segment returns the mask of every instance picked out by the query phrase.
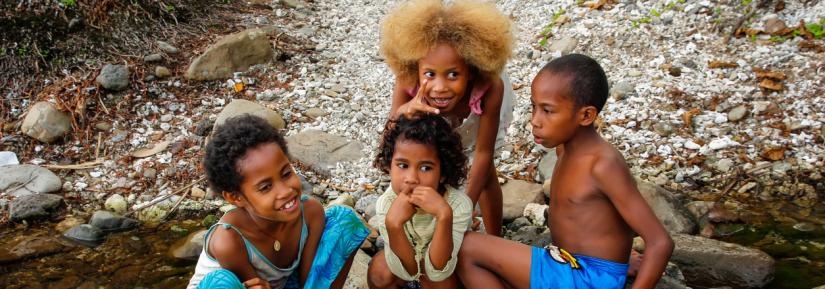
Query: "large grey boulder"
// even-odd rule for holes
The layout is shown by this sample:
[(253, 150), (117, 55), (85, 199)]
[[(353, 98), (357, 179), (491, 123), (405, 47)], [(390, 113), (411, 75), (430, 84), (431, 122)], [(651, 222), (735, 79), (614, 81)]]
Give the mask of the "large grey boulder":
[(61, 179), (48, 169), (34, 165), (23, 164), (25, 165), (14, 165), (0, 166), (0, 192), (11, 196), (18, 197), (35, 194), (43, 194), (55, 192), (61, 189)]
[(129, 76), (129, 71), (127, 65), (118, 65), (106, 64), (102, 69), (100, 73), (96, 79), (96, 83), (102, 86), (106, 89), (116, 91), (120, 91), (125, 89), (130, 85)]
[(10, 221), (16, 221), (49, 216), (50, 212), (59, 206), (63, 200), (63, 197), (52, 194), (32, 194), (15, 198), (9, 205)]
[(99, 210), (94, 213), (89, 223), (89, 224), (94, 226), (98, 228), (104, 232), (115, 232), (129, 230), (137, 227), (138, 221), (134, 219), (121, 216), (108, 211)]
[(772, 280), (775, 268), (775, 261), (765, 252), (755, 249), (702, 237), (675, 233), (672, 237), (676, 245), (670, 261), (679, 266), (689, 284), (705, 287), (724, 286), (731, 286), (737, 288), (762, 288)]
[(545, 204), (544, 197), (542, 190), (542, 185), (521, 180), (510, 180), (502, 186), (503, 198), (503, 218), (505, 222), (509, 222), (523, 215), (524, 209), (528, 203), (532, 203)]
[(653, 184), (645, 182), (638, 182), (638, 188), (641, 194), (653, 210), (655, 214), (663, 224), (668, 231), (672, 233), (679, 233), (690, 234), (697, 231), (698, 226), (682, 203), (678, 196), (672, 192)]
[(295, 159), (309, 166), (316, 171), (326, 174), (330, 174), (330, 168), (334, 168), (337, 163), (342, 162), (353, 162), (359, 160), (363, 155), (361, 151), (365, 145), (357, 141), (353, 141), (340, 136), (330, 134), (317, 130), (309, 130), (287, 137), (288, 150)]
[(21, 131), (25, 134), (42, 142), (49, 143), (59, 139), (64, 135), (71, 130), (71, 119), (69, 115), (57, 109), (55, 105), (49, 102), (41, 101), (32, 106), (21, 125)]
[(268, 62), (273, 56), (273, 47), (269, 41), (268, 33), (272, 32), (264, 29), (254, 28), (226, 36), (207, 48), (205, 52), (191, 63), (185, 75), (187, 79), (200, 80), (204, 80), (225, 79), (233, 76), (233, 72), (245, 71), (252, 65)]
[(247, 100), (239, 99), (233, 100), (221, 111), (213, 125), (213, 131), (219, 126), (223, 124), (228, 118), (245, 114), (249, 114), (263, 118), (271, 125), (277, 129), (282, 129), (285, 127), (285, 123), (280, 114), (261, 105)]

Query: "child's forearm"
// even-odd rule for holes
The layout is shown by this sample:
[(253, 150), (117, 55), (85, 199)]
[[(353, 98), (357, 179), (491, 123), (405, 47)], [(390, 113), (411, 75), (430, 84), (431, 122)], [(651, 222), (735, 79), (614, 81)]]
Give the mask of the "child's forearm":
[(474, 153), (474, 160), (471, 165), (468, 177), (467, 194), (474, 205), (478, 202), (481, 192), (486, 183), (492, 161), (492, 151), (480, 151), (478, 148)]
[(407, 273), (412, 276), (416, 275), (419, 269), (415, 260), (415, 253), (409, 240), (408, 240), (404, 231), (403, 224), (393, 224), (387, 223), (386, 226), (388, 234), (388, 242), (393, 253), (398, 257)]
[(434, 268), (441, 271), (447, 264), (451, 257), (453, 246), (452, 232), (453, 224), (453, 220), (451, 210), (449, 214), (445, 214), (437, 217), (437, 222), (435, 231), (429, 249), (429, 258)]
[(673, 249), (673, 241), (668, 235), (667, 237), (650, 243), (646, 243), (644, 253), (638, 274), (633, 284), (632, 288), (654, 288), (665, 269), (672, 253)]

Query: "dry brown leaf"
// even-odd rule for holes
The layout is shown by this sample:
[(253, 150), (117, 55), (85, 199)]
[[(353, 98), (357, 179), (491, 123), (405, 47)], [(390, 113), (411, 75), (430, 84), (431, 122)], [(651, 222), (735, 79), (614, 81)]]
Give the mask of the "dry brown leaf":
[(606, 8), (605, 5), (608, 4), (614, 4), (614, 0), (599, 0), (596, 2), (588, 2), (584, 3), (584, 5), (592, 10), (600, 10), (598, 9)]
[(776, 80), (782, 80), (786, 79), (786, 75), (782, 72), (778, 71), (773, 71), (756, 67), (754, 67), (753, 70), (756, 74), (758, 79), (768, 78)]
[(746, 36), (750, 36), (757, 35), (764, 32), (761, 30), (750, 28), (738, 28), (734, 34), (735, 37), (740, 38)]
[(816, 44), (812, 41), (806, 40), (798, 43), (798, 47), (801, 49), (806, 50), (812, 50), (818, 53), (820, 53), (825, 52), (825, 46)]
[(164, 141), (154, 145), (150, 148), (141, 148), (134, 151), (131, 154), (133, 157), (140, 158), (148, 157), (156, 154), (164, 150), (169, 146), (170, 142), (168, 141)]
[(814, 39), (814, 35), (810, 32), (806, 28), (804, 20), (800, 20), (800, 23), (798, 27), (800, 35), (804, 38), (808, 40)]
[(762, 153), (762, 157), (769, 160), (774, 161), (776, 161), (784, 159), (784, 155), (786, 150), (786, 148), (782, 147), (774, 147), (763, 151)]
[(768, 90), (779, 91), (783, 90), (783, 87), (782, 83), (775, 81), (771, 79), (765, 78), (759, 84), (759, 88), (763, 88)]
[(689, 166), (700, 165), (705, 162), (706, 158), (706, 156), (702, 155), (698, 155), (686, 162), (686, 165)]
[(692, 121), (693, 117), (700, 114), (701, 112), (698, 108), (694, 108), (690, 110), (684, 113), (683, 112), (682, 119), (684, 124), (686, 128), (688, 128), (692, 127)]
[(776, 4), (774, 8), (774, 12), (776, 13), (780, 12), (785, 9), (785, 1), (781, 0), (779, 0)]
[(708, 67), (712, 69), (721, 68), (734, 68), (738, 67), (738, 64), (731, 62), (722, 61), (718, 60), (712, 60), (714, 61), (709, 61)]

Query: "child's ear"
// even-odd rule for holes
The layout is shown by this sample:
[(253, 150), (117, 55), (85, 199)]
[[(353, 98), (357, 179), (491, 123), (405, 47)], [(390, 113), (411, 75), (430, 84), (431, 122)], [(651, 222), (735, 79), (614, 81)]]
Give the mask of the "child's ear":
[(589, 126), (593, 124), (597, 118), (598, 114), (598, 110), (593, 106), (585, 106), (580, 108), (578, 114), (579, 114), (578, 121), (580, 126)]
[(246, 203), (245, 199), (240, 192), (234, 192), (236, 193), (224, 191), (222, 193), (223, 198), (228, 202), (236, 206), (237, 207), (244, 207)]

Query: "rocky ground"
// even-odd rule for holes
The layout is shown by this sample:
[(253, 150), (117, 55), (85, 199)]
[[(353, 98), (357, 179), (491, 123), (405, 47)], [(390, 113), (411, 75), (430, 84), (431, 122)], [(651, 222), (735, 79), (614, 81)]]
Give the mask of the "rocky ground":
[[(825, 60), (823, 34), (825, 3), (818, 1), (670, 1), (561, 2), (497, 1), (498, 7), (516, 23), (518, 42), (507, 70), (516, 91), (515, 116), (506, 136), (507, 144), (495, 161), (506, 196), (505, 214), (509, 238), (532, 244), (548, 243), (551, 237), (541, 226), (544, 183), (554, 163), (554, 154), (532, 143), (529, 124), (529, 82), (544, 63), (565, 53), (585, 53), (599, 60), (608, 74), (612, 92), (600, 121), (600, 133), (624, 153), (642, 191), (677, 241), (673, 273), (675, 286), (699, 286), (763, 287), (773, 278), (775, 264), (800, 264), (825, 269), (825, 186), (820, 169), (825, 161)], [(39, 218), (57, 221), (76, 220), (60, 228), (70, 237), (93, 244), (101, 243), (108, 231), (123, 231), (135, 226), (154, 227), (170, 219), (181, 220), (213, 214), (226, 204), (206, 188), (199, 160), (211, 129), (229, 116), (248, 112), (257, 113), (284, 131), (304, 181), (305, 191), (327, 202), (349, 203), (369, 220), (375, 212), (372, 205), (389, 180), (370, 165), (390, 103), (392, 76), (377, 50), (379, 21), (396, 2), (364, 1), (286, 1), (224, 4), (232, 24), (215, 33), (154, 39), (148, 49), (98, 67), (94, 73), (75, 72), (42, 80), (48, 84), (35, 93), (10, 90), (4, 97), (0, 161), (10, 165), (0, 167), (0, 216), (7, 231), (22, 230)], [(16, 262), (39, 254), (13, 254), (0, 251), (0, 263)], [(362, 253), (372, 253), (382, 242), (373, 238)], [(812, 278), (805, 281), (821, 286), (825, 280)], [(735, 241), (748, 247), (708, 239)], [(757, 264), (748, 268), (726, 264)]]

